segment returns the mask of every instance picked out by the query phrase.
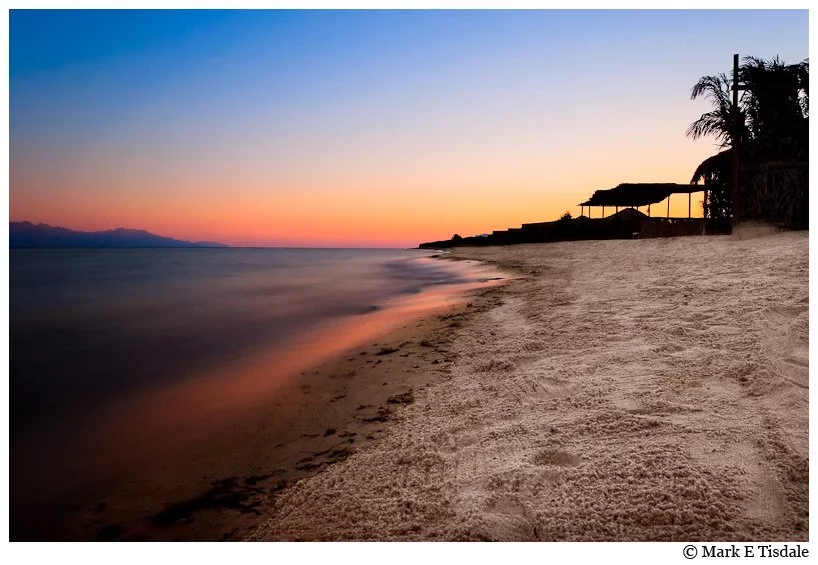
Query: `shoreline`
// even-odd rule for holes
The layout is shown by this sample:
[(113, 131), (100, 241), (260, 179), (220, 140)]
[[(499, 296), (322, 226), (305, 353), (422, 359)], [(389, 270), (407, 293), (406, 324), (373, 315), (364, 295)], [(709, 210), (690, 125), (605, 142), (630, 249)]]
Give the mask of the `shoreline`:
[[(181, 445), (176, 439), (149, 446), (152, 460), (148, 466), (136, 459), (117, 462), (128, 476), (113, 478), (106, 495), (84, 500), (82, 508), (56, 529), (58, 539), (140, 541), (213, 541), (242, 539), (262, 521), (276, 495), (294, 482), (312, 475), (383, 439), (385, 424), (413, 401), (415, 392), (447, 377), (451, 364), (448, 343), (442, 330), (468, 308), (469, 289), (484, 289), (497, 283), (480, 278), (481, 282), (436, 286), (387, 308), (388, 312), (374, 312), (326, 330), (327, 335), (342, 333), (341, 341), (330, 346), (290, 344), (290, 354), (318, 361), (277, 385), (274, 392), (242, 392), (243, 396), (258, 394), (260, 401), (237, 416), (224, 419), (218, 428), (208, 425), (209, 437), (198, 445)], [(132, 421), (120, 413), (111, 415), (111, 430), (153, 425), (159, 431), (165, 404), (178, 410), (180, 398), (189, 398), (193, 404), (219, 388), (217, 379), (211, 387), (205, 382), (137, 399), (124, 413), (140, 414), (139, 406), (151, 405), (161, 421)], [(247, 375), (235, 382), (237, 389), (281, 365), (273, 358), (265, 360), (248, 359)], [(202, 425), (226, 411), (201, 414)], [(104, 450), (95, 444), (88, 447), (89, 456)], [(100, 445), (122, 440), (112, 431), (112, 439), (101, 441)]]
[(450, 257), (484, 261), (525, 275), (472, 298), (472, 312), (443, 330), (450, 340), (454, 363), (447, 379), (415, 392), (414, 401), (392, 419), (382, 440), (313, 476), (295, 483), (276, 495), (266, 521), (246, 539), (265, 541), (555, 541), (808, 540), (808, 232), (792, 232), (740, 242), (725, 236), (532, 244), (511, 247), (454, 249)]

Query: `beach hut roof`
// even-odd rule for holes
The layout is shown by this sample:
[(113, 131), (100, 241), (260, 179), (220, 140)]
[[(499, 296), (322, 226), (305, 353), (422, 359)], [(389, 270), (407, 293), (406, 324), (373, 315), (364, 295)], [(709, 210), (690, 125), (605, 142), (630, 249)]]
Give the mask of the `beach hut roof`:
[(623, 183), (613, 189), (595, 191), (590, 199), (580, 204), (582, 206), (642, 206), (659, 203), (665, 199), (671, 194), (678, 193), (689, 193), (701, 191), (701, 187), (695, 185), (671, 183)]
[(691, 183), (696, 183), (710, 173), (722, 171), (731, 171), (731, 150), (728, 149), (706, 159), (697, 167), (691, 180)]

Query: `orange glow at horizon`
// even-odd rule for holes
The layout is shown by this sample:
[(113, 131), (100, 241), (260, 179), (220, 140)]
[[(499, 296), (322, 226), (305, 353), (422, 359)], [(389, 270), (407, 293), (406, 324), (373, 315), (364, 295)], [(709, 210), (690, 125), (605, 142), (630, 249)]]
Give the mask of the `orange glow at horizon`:
[[(56, 178), (35, 168), (35, 174), (12, 171), (12, 182), (16, 187), (32, 183), (54, 187), (54, 198), (44, 199), (20, 189), (10, 193), (11, 220), (30, 220), (89, 232), (124, 227), (191, 241), (212, 241), (241, 246), (358, 246), (411, 247), (425, 241), (447, 239), (456, 233), (465, 237), (535, 222), (554, 221), (568, 211), (574, 218), (580, 214), (579, 204), (599, 188), (610, 188), (621, 182), (686, 182), (695, 163), (709, 155), (711, 148), (689, 144), (687, 157), (670, 159), (657, 154), (646, 166), (636, 167), (629, 159), (632, 150), (600, 152), (589, 168), (582, 152), (564, 153), (558, 158), (521, 162), (519, 155), (498, 155), (496, 163), (475, 162), (471, 167), (421, 168), (391, 176), (389, 171), (347, 171), (344, 175), (320, 174), (320, 170), (287, 179), (288, 185), (276, 178), (255, 172), (236, 175), (223, 163), (208, 176), (195, 170), (187, 178), (158, 168), (139, 177), (117, 178), (107, 167), (87, 163)], [(687, 218), (687, 199), (678, 194), (671, 199), (671, 215)], [(700, 194), (695, 195), (691, 215), (701, 217)], [(666, 215), (666, 202), (653, 207), (650, 215)]]

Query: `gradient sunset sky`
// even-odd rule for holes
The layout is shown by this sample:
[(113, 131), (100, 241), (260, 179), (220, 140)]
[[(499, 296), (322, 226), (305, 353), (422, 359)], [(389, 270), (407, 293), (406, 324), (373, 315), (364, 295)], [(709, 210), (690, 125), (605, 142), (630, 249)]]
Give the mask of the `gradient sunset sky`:
[[(686, 127), (711, 106), (704, 100), (690, 101), (690, 89), (700, 76), (730, 71), (733, 53), (798, 62), (808, 57), (808, 11), (282, 11), (12, 11), (10, 15), (10, 221), (26, 220), (84, 230), (138, 228), (175, 238), (257, 246), (416, 246), (419, 242), (488, 232), (580, 213), (578, 205), (595, 191), (625, 182), (688, 182), (698, 163), (718, 150), (713, 139), (693, 141), (685, 137)], [(687, 197), (676, 195), (671, 213), (687, 216)]]

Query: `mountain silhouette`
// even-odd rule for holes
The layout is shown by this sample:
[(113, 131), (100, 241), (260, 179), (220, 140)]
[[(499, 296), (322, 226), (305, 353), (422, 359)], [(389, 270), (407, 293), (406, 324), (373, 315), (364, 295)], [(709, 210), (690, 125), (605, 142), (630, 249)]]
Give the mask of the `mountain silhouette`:
[(34, 224), (27, 221), (9, 223), (9, 248), (38, 248), (42, 247), (75, 248), (154, 248), (158, 247), (167, 248), (190, 247), (229, 247), (226, 245), (214, 242), (190, 242), (161, 236), (142, 230), (119, 228), (112, 230), (89, 232), (73, 230), (61, 227), (56, 227), (45, 224)]

